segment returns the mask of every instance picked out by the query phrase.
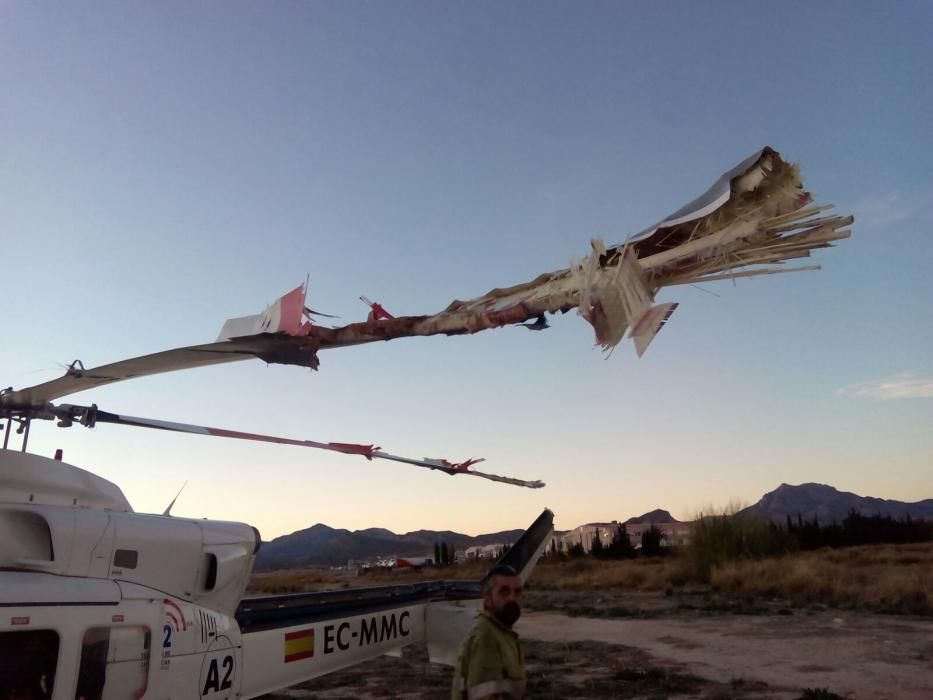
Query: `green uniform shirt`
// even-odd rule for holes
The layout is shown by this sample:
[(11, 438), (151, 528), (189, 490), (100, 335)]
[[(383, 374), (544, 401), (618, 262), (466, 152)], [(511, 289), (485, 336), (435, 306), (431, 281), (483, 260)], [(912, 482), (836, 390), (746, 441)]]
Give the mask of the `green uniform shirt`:
[(506, 698), (520, 700), (525, 694), (525, 676), (524, 663), (517, 634), (486, 612), (482, 611), (473, 630), (463, 645), (454, 676), (451, 700), (497, 700)]

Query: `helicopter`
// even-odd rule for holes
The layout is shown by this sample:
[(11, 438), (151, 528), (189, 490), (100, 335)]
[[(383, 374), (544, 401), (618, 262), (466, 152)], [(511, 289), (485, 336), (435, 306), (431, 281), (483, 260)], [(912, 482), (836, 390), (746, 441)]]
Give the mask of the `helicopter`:
[[(77, 466), (26, 451), (33, 421), (55, 421), (59, 427), (111, 424), (297, 446), (401, 463), (456, 477), (472, 476), (515, 487), (539, 489), (544, 482), (474, 469), (481, 459), (412, 458), (391, 453), (374, 444), (297, 439), (110, 413), (96, 406), (54, 402), (72, 394), (139, 377), (248, 359), (318, 369), (323, 350), (414, 336), (465, 335), (509, 325), (538, 332), (548, 327), (546, 316), (575, 310), (595, 329), (596, 344), (608, 353), (628, 337), (641, 357), (678, 305), (654, 301), (664, 287), (820, 268), (814, 265), (788, 269), (782, 264), (847, 237), (853, 217), (826, 215), (803, 188), (798, 168), (767, 146), (724, 173), (708, 191), (657, 224), (613, 247), (593, 238), (590, 252), (568, 266), (426, 315), (399, 316), (362, 296), (370, 311), (365, 321), (327, 327), (307, 304), (307, 285), (300, 285), (257, 314), (227, 320), (215, 342), (188, 346), (90, 368), (76, 360), (60, 378), (26, 388), (0, 391), (0, 421), (4, 421), (0, 469), (0, 700), (105, 700), (249, 698), (293, 685), (414, 644), (425, 644), (430, 661), (452, 665), (481, 603), (480, 581), (433, 581), (367, 588), (254, 597), (244, 596), (262, 540), (256, 527), (243, 523), (171, 516), (171, 505), (161, 514), (135, 513), (119, 486)], [(554, 514), (546, 508), (502, 558), (526, 581), (551, 539)], [(20, 449), (10, 442), (14, 429), (20, 437)]]

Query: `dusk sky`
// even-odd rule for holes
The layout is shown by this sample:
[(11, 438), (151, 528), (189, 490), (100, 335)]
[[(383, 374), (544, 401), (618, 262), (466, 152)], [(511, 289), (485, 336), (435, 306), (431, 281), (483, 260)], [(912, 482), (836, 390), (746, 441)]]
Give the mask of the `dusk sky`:
[(55, 378), (76, 358), (88, 367), (215, 338), (226, 318), (252, 314), (310, 277), (308, 304), (347, 323), (365, 319), (364, 294), (397, 315), (430, 313), (498, 287), (524, 282), (587, 254), (593, 235), (617, 244), (703, 193), (721, 173), (767, 144), (797, 164), (815, 200), (856, 216), (852, 238), (813, 256), (821, 271), (666, 289), (658, 297), (681, 305), (641, 360), (626, 342), (609, 359), (595, 346), (591, 327), (574, 313), (554, 318), (545, 333), (510, 327), (467, 337), (414, 339), (322, 352), (320, 372), (253, 361), (141, 379), (64, 398), (117, 413), (322, 441), (374, 442), (395, 455), (487, 459), (482, 469), (548, 483), (535, 491), (325, 452), (103, 425), (91, 430), (35, 423), (29, 448), (47, 456), (61, 446), (66, 460), (118, 483), (137, 511), (161, 512), (186, 481), (174, 514), (250, 522), (268, 539), (321, 522), (343, 528), (446, 529), (475, 533), (525, 526), (547, 505), (562, 529), (666, 508), (681, 520), (730, 502), (750, 504), (781, 483), (821, 482), (863, 495), (910, 501), (933, 498), (933, 6), (928, 2), (711, 3), (559, 2), (121, 2), (57, 3), (0, 1), (0, 248), (4, 297), (0, 310), (0, 385), (21, 388)]

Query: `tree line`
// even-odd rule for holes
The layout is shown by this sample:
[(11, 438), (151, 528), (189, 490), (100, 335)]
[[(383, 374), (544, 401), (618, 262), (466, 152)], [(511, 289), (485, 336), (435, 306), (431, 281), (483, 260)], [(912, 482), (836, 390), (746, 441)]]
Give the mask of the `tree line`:
[(834, 521), (827, 525), (821, 525), (815, 516), (806, 522), (799, 514), (795, 520), (788, 516), (786, 522), (786, 530), (795, 540), (800, 550), (811, 550), (826, 547), (842, 547), (872, 544), (898, 544), (922, 542), (933, 540), (933, 520), (916, 520), (907, 515), (897, 520), (889, 515), (864, 515), (854, 510), (850, 510), (849, 514), (838, 524)]
[(714, 567), (725, 562), (743, 559), (757, 559), (799, 551), (815, 550), (825, 547), (835, 548), (874, 544), (894, 544), (933, 540), (933, 522), (908, 518), (896, 519), (890, 516), (865, 515), (853, 510), (839, 523), (821, 524), (816, 517), (806, 520), (801, 517), (787, 519), (785, 525), (739, 514), (706, 516), (696, 520), (686, 553), (698, 575), (708, 577)]
[[(820, 523), (817, 517), (806, 520), (800, 515), (795, 518), (787, 517), (784, 524), (739, 514), (700, 516), (694, 523), (689, 545), (684, 548), (687, 555), (699, 561), (702, 569), (708, 570), (711, 565), (734, 559), (758, 558), (798, 551), (876, 544), (897, 544), (933, 541), (933, 521), (906, 517), (897, 519), (889, 515), (865, 515), (852, 510), (841, 522)], [(589, 548), (585, 547), (582, 534), (579, 541), (567, 544), (555, 537), (545, 554), (547, 559), (560, 560), (591, 556), (598, 559), (626, 559), (660, 556), (674, 549), (662, 546), (663, 531), (654, 524), (642, 533), (639, 548), (635, 547), (625, 524), (617, 524), (610, 542), (605, 544), (597, 531), (593, 536)]]

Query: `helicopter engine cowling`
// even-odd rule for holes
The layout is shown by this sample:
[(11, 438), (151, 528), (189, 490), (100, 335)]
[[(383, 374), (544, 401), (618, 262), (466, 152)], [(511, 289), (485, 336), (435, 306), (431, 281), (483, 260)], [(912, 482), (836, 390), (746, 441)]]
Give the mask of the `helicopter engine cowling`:
[(256, 529), (244, 523), (193, 519), (134, 513), (117, 486), (70, 465), (34, 455), (2, 451), (0, 459), (0, 523), (0, 567), (21, 570), (137, 583), (231, 616), (246, 587), (261, 539)]

